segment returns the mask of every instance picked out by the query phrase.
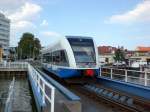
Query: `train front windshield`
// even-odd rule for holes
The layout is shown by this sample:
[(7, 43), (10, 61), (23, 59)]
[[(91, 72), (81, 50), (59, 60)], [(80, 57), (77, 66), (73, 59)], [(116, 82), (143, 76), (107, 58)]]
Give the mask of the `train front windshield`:
[(75, 57), (76, 63), (96, 63), (96, 59), (94, 46), (93, 41), (92, 39), (88, 39), (76, 38), (68, 38), (68, 40), (71, 46)]

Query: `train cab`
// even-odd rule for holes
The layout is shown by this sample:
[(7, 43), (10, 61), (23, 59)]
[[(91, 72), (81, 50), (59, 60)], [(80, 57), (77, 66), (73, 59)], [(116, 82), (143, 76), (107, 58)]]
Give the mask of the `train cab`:
[(52, 46), (49, 47), (42, 51), (43, 57), (43, 67), (47, 70), (54, 73), (55, 74), (59, 77), (62, 78), (82, 77), (84, 76), (87, 77), (93, 77), (98, 75), (99, 74), (98, 63), (98, 57), (97, 48), (92, 38), (90, 37), (72, 36), (66, 36), (66, 37), (62, 39)]

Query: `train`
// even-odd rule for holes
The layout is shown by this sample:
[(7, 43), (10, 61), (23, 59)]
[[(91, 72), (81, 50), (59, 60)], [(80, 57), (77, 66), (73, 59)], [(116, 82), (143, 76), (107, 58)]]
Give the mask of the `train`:
[(42, 50), (42, 67), (49, 72), (53, 73), (54, 74), (60, 78), (67, 79), (67, 78), (80, 77), (95, 77), (99, 75), (98, 58), (98, 51), (95, 43), (92, 37), (76, 36), (64, 36), (55, 43), (43, 49)]

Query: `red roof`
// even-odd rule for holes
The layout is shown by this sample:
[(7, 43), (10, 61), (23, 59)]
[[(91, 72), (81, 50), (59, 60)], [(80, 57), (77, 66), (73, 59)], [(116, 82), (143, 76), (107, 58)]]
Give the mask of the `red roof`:
[(115, 52), (117, 48), (116, 47), (108, 46), (99, 46), (98, 49), (99, 54), (109, 54), (113, 52), (114, 50)]
[(142, 52), (150, 52), (150, 47), (143, 47), (139, 46), (139, 48), (138, 46), (136, 50)]

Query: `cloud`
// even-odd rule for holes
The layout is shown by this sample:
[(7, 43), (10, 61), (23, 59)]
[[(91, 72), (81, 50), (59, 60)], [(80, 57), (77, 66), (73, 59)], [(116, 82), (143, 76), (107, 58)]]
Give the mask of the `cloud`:
[[(35, 20), (37, 16), (42, 9), (41, 6), (40, 6), (36, 4), (31, 2), (31, 0), (13, 0), (13, 3), (12, 0), (2, 0), (4, 1), (0, 1), (0, 11), (4, 13), (11, 21), (11, 23), (12, 29), (16, 29), (20, 27), (21, 28), (25, 27), (30, 24), (31, 27), (31, 23), (32, 24), (33, 24), (33, 20)], [(32, 26), (36, 26), (34, 25), (32, 25)]]
[(48, 37), (60, 37), (61, 35), (59, 33), (50, 31), (44, 31), (40, 33), (42, 35)]
[(10, 18), (11, 22), (11, 27), (12, 33), (20, 32), (21, 33), (20, 31), (25, 31), (30, 28), (30, 30), (34, 29), (36, 28), (36, 24), (35, 26), (33, 22), (36, 18), (36, 17), (42, 9), (39, 5), (27, 2), (17, 10), (15, 10), (17, 11), (13, 13), (9, 15), (8, 14), (8, 18)]
[(148, 22), (150, 22), (150, 11), (149, 13), (150, 9), (150, 2), (149, 0), (145, 0), (144, 2), (137, 4), (137, 5), (134, 9), (129, 11), (122, 14), (114, 15), (109, 18), (110, 19), (105, 22), (108, 23), (118, 23), (125, 24), (129, 23), (127, 24), (133, 23)]
[(13, 29), (17, 30), (21, 29), (20, 30), (28, 27), (29, 28), (36, 28), (36, 24), (35, 26), (32, 22), (28, 21), (25, 21), (21, 20), (23, 21), (19, 21), (17, 22), (12, 24)]
[(0, 3), (0, 9), (3, 13), (4, 11), (6, 15), (7, 14), (9, 13), (9, 14), (14, 12), (15, 11), (26, 2), (31, 0), (18, 0), (20, 1), (16, 0), (11, 1), (13, 0), (1, 0)]
[(27, 32), (31, 32), (32, 33), (36, 31), (37, 26), (32, 23), (33, 22), (27, 21), (18, 21), (17, 23), (13, 23), (11, 24), (11, 28), (10, 33), (11, 31), (10, 36), (10, 45), (12, 46), (16, 46), (18, 41), (19, 41), (21, 36), (22, 36), (22, 33)]
[(41, 31), (39, 35), (41, 35), (39, 37), (41, 41), (42, 45), (48, 46), (49, 45), (53, 43), (62, 37), (62, 35), (56, 32), (50, 31)]
[(36, 17), (34, 16), (37, 14), (38, 14), (41, 9), (42, 9), (39, 5), (27, 2), (28, 3), (26, 3), (16, 12), (10, 15), (9, 14), (9, 18), (13, 21), (17, 21), (25, 19), (26, 20), (30, 20)]
[(48, 24), (47, 20), (43, 20), (41, 24), (39, 25), (42, 26), (48, 26), (49, 22)]
[(12, 0), (2, 0), (4, 1), (0, 1), (0, 11), (4, 12), (4, 13), (11, 21), (10, 38), (10, 44), (12, 45), (16, 45), (19, 40), (18, 38), (20, 38), (17, 36), (21, 35), (21, 33), (29, 31), (31, 32), (35, 32), (37, 26), (35, 24), (35, 20), (38, 20), (38, 18), (42, 9), (42, 7), (41, 6), (37, 4), (32, 2), (32, 0), (13, 0), (13, 3)]

